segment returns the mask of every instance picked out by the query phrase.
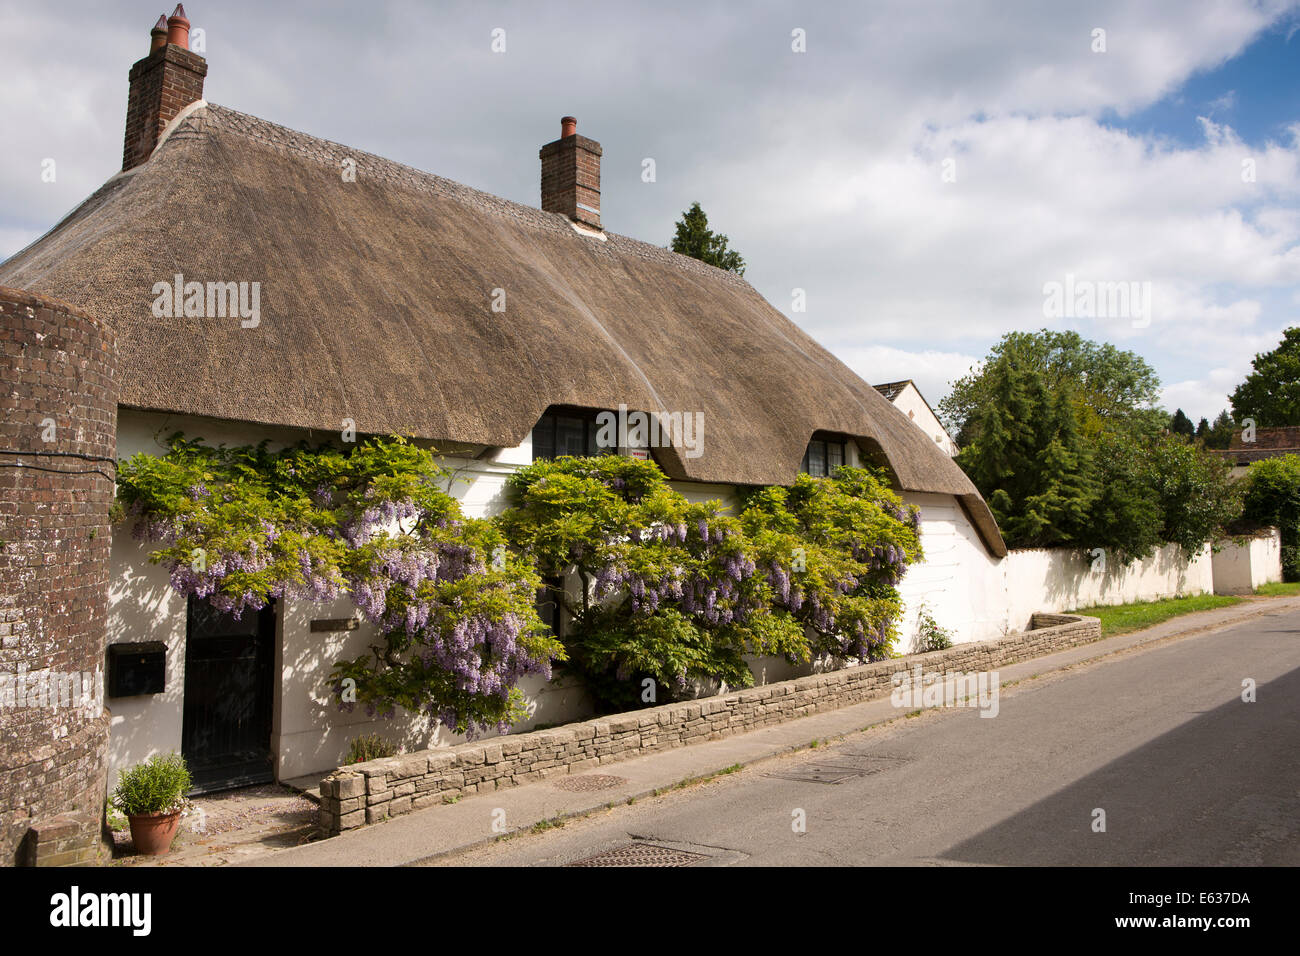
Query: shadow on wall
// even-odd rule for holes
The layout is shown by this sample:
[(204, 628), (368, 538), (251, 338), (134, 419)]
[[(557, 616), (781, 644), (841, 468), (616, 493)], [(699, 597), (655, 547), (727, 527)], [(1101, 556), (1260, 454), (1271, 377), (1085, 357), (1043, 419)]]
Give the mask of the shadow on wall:
[(371, 645), (379, 642), (378, 630), (364, 621), (352, 630), (311, 631), (312, 620), (347, 620), (357, 615), (350, 599), (343, 598), (328, 604), (297, 601), (286, 602), (278, 623), (280, 654), (276, 738), (281, 779), (313, 771), (318, 767), (338, 766), (346, 757), (351, 739), (375, 733), (398, 749), (406, 751), (425, 749), (445, 743), (446, 732), (428, 717), (399, 710), (399, 716), (389, 719), (367, 715), (365, 704), (356, 703), (350, 711), (335, 696), (330, 678), (336, 662), (369, 654)]
[(118, 772), (155, 754), (181, 750), (183, 696), (185, 672), (185, 600), (172, 590), (166, 570), (148, 562), (149, 547), (133, 539), (129, 523), (113, 526), (106, 634), (106, 644), (160, 641), (167, 645), (165, 685), (161, 694), (105, 699), (111, 714), (108, 749), (108, 788), (114, 789)]
[[(353, 630), (311, 631), (312, 620), (351, 619), (357, 613), (349, 598), (343, 597), (330, 604), (287, 601), (278, 624), (280, 653), (277, 722), (274, 730), (279, 778), (288, 779), (340, 766), (347, 756), (352, 739), (374, 733), (403, 753), (463, 743), (466, 738), (449, 730), (431, 717), (398, 708), (393, 719), (367, 716), (365, 705), (357, 702), (351, 710), (341, 709), (329, 677), (337, 661), (369, 655), (371, 646), (381, 641), (376, 627), (363, 621)], [(559, 672), (551, 683), (534, 674), (521, 681), (529, 717), (511, 729), (512, 733), (525, 732), (540, 724), (558, 724), (586, 718), (594, 712), (589, 696), (576, 677)], [(496, 736), (494, 729), (482, 736)]]
[(1116, 604), (1178, 596), (1205, 591), (1204, 582), (1194, 578), (1192, 571), (1202, 567), (1204, 553), (1189, 558), (1180, 545), (1170, 544), (1159, 549), (1147, 559), (1124, 565), (1112, 552), (1051, 549), (1011, 552), (1007, 558), (1011, 575), (1016, 578), (1020, 569), (1038, 565), (1030, 575), (1036, 582), (1037, 592), (1033, 594), (1038, 610), (1058, 611), (1102, 604)]

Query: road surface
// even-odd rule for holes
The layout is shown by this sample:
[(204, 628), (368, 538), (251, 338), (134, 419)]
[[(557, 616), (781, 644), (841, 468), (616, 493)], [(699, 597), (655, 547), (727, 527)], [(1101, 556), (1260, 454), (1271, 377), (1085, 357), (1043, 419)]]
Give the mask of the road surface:
[[(682, 865), (1300, 865), (1300, 611), (1286, 609), (1219, 632), (1192, 636), (1003, 688), (997, 717), (983, 718), (974, 708), (933, 711), (814, 750), (766, 762), (687, 788), (450, 857), (429, 861), (429, 865), (564, 865), (616, 851)], [(1254, 681), (1256, 701), (1243, 701), (1243, 681)]]

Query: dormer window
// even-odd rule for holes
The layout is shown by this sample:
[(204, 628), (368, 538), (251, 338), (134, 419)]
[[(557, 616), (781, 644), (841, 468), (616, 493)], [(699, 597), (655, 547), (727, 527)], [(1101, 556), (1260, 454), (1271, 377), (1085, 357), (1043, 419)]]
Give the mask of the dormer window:
[(846, 461), (846, 441), (842, 438), (818, 434), (809, 443), (802, 462), (800, 470), (814, 477), (827, 477), (833, 474), (835, 469), (844, 465)]
[(532, 431), (533, 461), (550, 460), (564, 456), (581, 457), (617, 453), (617, 448), (599, 447), (597, 441), (598, 427), (596, 419), (600, 412), (580, 409), (552, 408), (544, 414)]

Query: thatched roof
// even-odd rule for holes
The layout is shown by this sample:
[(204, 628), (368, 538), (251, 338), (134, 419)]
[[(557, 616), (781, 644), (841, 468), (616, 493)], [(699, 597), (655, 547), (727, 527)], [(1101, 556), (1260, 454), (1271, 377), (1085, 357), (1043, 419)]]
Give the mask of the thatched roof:
[[(578, 233), (565, 217), (497, 198), (462, 185), (202, 101), (179, 121), (147, 162), (110, 180), (48, 234), (0, 266), (0, 283), (62, 298), (111, 322), (120, 342), (123, 406), (338, 432), (346, 417), (361, 431), (497, 446), (518, 446), (550, 405), (704, 413), (704, 454), (691, 459), (668, 450), (659, 458), (671, 477), (729, 484), (790, 484), (814, 430), (843, 433), (888, 462), (902, 490), (959, 495), (991, 553), (1006, 550), (986, 505), (960, 469), (882, 396), (772, 307), (743, 279), (652, 245), (609, 233), (603, 240)], [(244, 329), (237, 318), (155, 318), (152, 288), (179, 272), (189, 281), (261, 282), (261, 325)], [(493, 289), (505, 289), (506, 312), (491, 311)], [(356, 161), (355, 183), (339, 175), (345, 157)]]

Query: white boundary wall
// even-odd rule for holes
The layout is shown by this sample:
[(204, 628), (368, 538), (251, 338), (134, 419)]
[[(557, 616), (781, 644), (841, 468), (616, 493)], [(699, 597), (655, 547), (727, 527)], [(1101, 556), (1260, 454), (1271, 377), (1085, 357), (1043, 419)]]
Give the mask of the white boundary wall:
[(1179, 545), (1166, 545), (1146, 560), (1125, 567), (1111, 557), (1103, 562), (1079, 551), (1064, 549), (1013, 550), (1001, 562), (989, 557), (957, 501), (952, 496), (908, 494), (905, 500), (921, 508), (924, 562), (909, 569), (900, 589), (908, 606), (900, 630), (900, 651), (912, 650), (919, 608), (925, 605), (938, 624), (952, 631), (957, 643), (992, 639), (1027, 628), (1033, 612), (1057, 612), (1097, 605), (1111, 605), (1214, 592), (1214, 571), (1209, 544), (1187, 561)]
[(1281, 531), (1274, 528), (1263, 534), (1246, 539), (1240, 543), (1230, 538), (1219, 543), (1220, 550), (1213, 555), (1213, 573), (1215, 593), (1228, 595), (1249, 594), (1263, 584), (1282, 581)]

